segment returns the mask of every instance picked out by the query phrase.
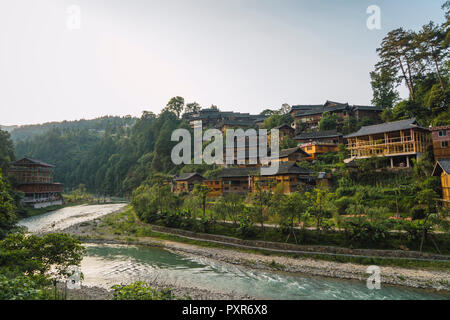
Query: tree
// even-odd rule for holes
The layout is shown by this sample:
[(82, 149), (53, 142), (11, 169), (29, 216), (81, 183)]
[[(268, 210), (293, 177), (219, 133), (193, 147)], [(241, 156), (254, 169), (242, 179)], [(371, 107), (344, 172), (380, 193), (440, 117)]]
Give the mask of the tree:
[(254, 183), (255, 190), (251, 196), (253, 205), (252, 209), (253, 209), (257, 217), (258, 222), (260, 222), (262, 232), (265, 237), (265, 231), (264, 226), (265, 216), (264, 214), (270, 202), (272, 197), (271, 190), (275, 186), (275, 182), (271, 181), (262, 181), (261, 175), (257, 175)]
[(301, 221), (303, 217), (306, 212), (306, 200), (304, 196), (298, 192), (295, 192), (291, 194), (284, 196), (281, 201), (279, 209), (280, 215), (282, 216), (283, 220), (289, 227), (289, 233), (286, 242), (289, 240), (290, 235), (294, 235), (293, 236), (297, 244), (297, 238), (295, 234), (294, 228), (294, 224), (295, 220)]
[(8, 234), (5, 239), (0, 241), (0, 268), (4, 271), (14, 272), (25, 275), (32, 275), (38, 273), (42, 275), (47, 275), (51, 270), (55, 277), (63, 276), (69, 274), (69, 267), (79, 265), (85, 252), (85, 248), (81, 244), (79, 240), (73, 238), (69, 235), (63, 234), (48, 234), (41, 237), (33, 235), (27, 236), (21, 233)]
[(200, 199), (202, 207), (202, 211), (203, 217), (205, 217), (206, 211), (207, 195), (210, 191), (210, 188), (209, 190), (208, 186), (200, 184), (196, 184), (193, 191), (194, 195), (198, 197)]
[(171, 99), (166, 106), (165, 110), (175, 113), (177, 116), (177, 118), (180, 118), (180, 116), (183, 110), (185, 102), (184, 98), (179, 96), (177, 96), (172, 98)]
[(443, 29), (432, 22), (428, 24), (423, 26), (422, 30), (417, 34), (415, 36), (415, 43), (418, 49), (419, 54), (422, 55), (419, 57), (427, 62), (433, 64), (436, 73), (443, 93), (445, 91), (445, 86), (442, 75), (441, 68), (440, 64), (443, 62), (444, 58), (448, 53), (446, 49), (442, 46), (445, 36)]
[(399, 94), (396, 88), (399, 85), (395, 79), (394, 71), (385, 68), (381, 68), (377, 71), (370, 72), (372, 91), (373, 89), (373, 95), (372, 104), (376, 106), (380, 106), (384, 109), (388, 109), (392, 108), (399, 99)]
[(220, 198), (216, 203), (214, 207), (215, 212), (220, 216), (221, 216), (224, 221), (229, 217), (235, 226), (238, 224), (239, 218), (245, 208), (245, 205), (243, 201), (243, 197), (237, 194), (231, 193), (232, 194), (227, 194)]
[(337, 128), (337, 120), (338, 120), (336, 115), (328, 112), (324, 112), (321, 119), (319, 123), (319, 130), (322, 131), (329, 130), (333, 130)]
[(16, 213), (15, 215), (16, 209), (14, 199), (12, 195), (12, 190), (9, 185), (7, 181), (3, 178), (1, 168), (0, 171), (0, 240), (4, 238), (14, 227), (17, 220)]
[(0, 169), (1, 169), (5, 172), (9, 165), (9, 163), (15, 159), (13, 142), (12, 141), (8, 132), (1, 130), (0, 131)]
[(191, 103), (187, 104), (185, 109), (185, 113), (196, 113), (200, 111), (201, 110), (201, 106), (196, 102)]
[(332, 198), (333, 194), (329, 192), (329, 189), (316, 188), (311, 192), (305, 192), (305, 196), (308, 202), (308, 213), (309, 213), (316, 218), (316, 226), (319, 231), (322, 226), (322, 222), (325, 217), (330, 213), (329, 207), (331, 198)]
[(415, 96), (414, 82), (414, 78), (420, 70), (417, 65), (417, 58), (414, 51), (413, 42), (414, 34), (410, 31), (406, 31), (401, 28), (399, 28), (389, 32), (382, 42), (381, 47), (376, 50), (381, 60), (376, 66), (376, 71), (389, 70), (389, 72), (385, 74), (393, 76), (392, 77), (391, 81), (399, 82), (402, 78), (409, 91), (410, 99), (414, 100)]

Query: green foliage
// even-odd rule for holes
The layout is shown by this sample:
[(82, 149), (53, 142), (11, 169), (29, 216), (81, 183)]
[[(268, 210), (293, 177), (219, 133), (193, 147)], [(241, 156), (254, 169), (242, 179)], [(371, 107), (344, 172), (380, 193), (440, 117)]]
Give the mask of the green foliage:
[(1, 130), (0, 131), (0, 170), (6, 171), (11, 161), (15, 160), (14, 149), (13, 143), (8, 132)]
[(7, 181), (3, 178), (1, 168), (0, 171), (0, 240), (4, 238), (8, 232), (9, 232), (13, 229), (15, 224), (17, 221), (15, 201), (14, 201), (12, 189), (10, 187)]
[(0, 273), (0, 300), (46, 300), (51, 299), (51, 295), (50, 295), (48, 290), (43, 287), (41, 282), (36, 280), (36, 277), (24, 276), (9, 277)]
[(267, 118), (264, 122), (263, 127), (268, 130), (279, 126), (285, 124), (290, 125), (292, 121), (291, 115), (287, 114), (283, 114), (275, 113)]
[[(112, 287), (113, 291), (113, 299), (116, 300), (182, 300), (182, 299), (174, 295), (171, 289), (166, 288), (164, 289), (156, 289), (152, 288), (149, 284), (142, 282), (137, 282), (127, 285), (116, 285)], [(188, 296), (183, 299), (190, 299)]]
[[(447, 22), (441, 25), (431, 22), (425, 25), (418, 31), (406, 31), (401, 28), (390, 31), (383, 40), (377, 51), (380, 59), (371, 75), (374, 98), (372, 102), (385, 108), (382, 115), (383, 120), (390, 121), (415, 117), (425, 126), (432, 125), (443, 125), (448, 124), (448, 105), (450, 100), (449, 75), (449, 58), (448, 51), (449, 19), (446, 11)], [(396, 104), (399, 96), (397, 88), (401, 84), (405, 85), (409, 92), (409, 98)]]
[(80, 241), (64, 234), (48, 234), (41, 237), (32, 235), (28, 236), (21, 233), (8, 234), (5, 239), (0, 241), (0, 270), (6, 270), (22, 274), (31, 275), (37, 272), (43, 275), (47, 273), (53, 267), (56, 276), (60, 276), (67, 275), (69, 266), (77, 265), (81, 262), (85, 250)]
[(337, 123), (338, 119), (336, 115), (332, 113), (326, 112), (322, 115), (322, 117), (319, 123), (319, 130), (321, 131), (337, 129)]

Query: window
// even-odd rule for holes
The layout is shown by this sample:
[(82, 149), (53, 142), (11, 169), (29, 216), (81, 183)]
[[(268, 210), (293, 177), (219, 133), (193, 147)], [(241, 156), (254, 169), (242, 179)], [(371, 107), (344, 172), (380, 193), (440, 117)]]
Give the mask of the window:
[(441, 148), (447, 148), (448, 146), (448, 141), (442, 141), (441, 144)]
[(438, 132), (438, 136), (441, 137), (446, 136), (446, 130), (441, 130)]

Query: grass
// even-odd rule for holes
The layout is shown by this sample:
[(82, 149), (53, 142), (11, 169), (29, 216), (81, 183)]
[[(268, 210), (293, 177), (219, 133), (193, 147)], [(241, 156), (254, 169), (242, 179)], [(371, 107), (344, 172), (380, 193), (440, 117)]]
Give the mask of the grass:
[[(198, 246), (223, 249), (230, 249), (250, 253), (260, 254), (268, 256), (283, 256), (295, 258), (312, 258), (318, 260), (346, 263), (352, 263), (366, 265), (391, 266), (418, 269), (450, 270), (450, 263), (443, 261), (425, 261), (409, 259), (384, 258), (376, 257), (360, 257), (327, 255), (319, 255), (311, 253), (281, 253), (263, 249), (254, 249), (240, 248), (229, 245), (221, 244), (195, 239), (190, 239), (182, 236), (154, 231), (151, 225), (136, 221), (132, 208), (130, 206), (122, 212), (110, 215), (105, 218), (102, 223), (93, 228), (99, 235), (108, 235), (123, 236), (128, 243), (139, 243), (139, 239), (146, 238), (151, 238), (157, 240), (161, 240), (184, 243)], [(273, 268), (281, 268), (281, 265), (274, 265)]]

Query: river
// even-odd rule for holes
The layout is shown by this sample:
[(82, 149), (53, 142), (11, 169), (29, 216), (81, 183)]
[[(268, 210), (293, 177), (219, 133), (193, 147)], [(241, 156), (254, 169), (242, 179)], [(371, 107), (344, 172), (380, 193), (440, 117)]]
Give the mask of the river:
[[(449, 295), (443, 293), (382, 285), (381, 290), (369, 290), (363, 281), (352, 281), (270, 272), (256, 271), (244, 267), (236, 266), (201, 257), (187, 257), (173, 253), (163, 249), (149, 247), (117, 245), (94, 245), (88, 244), (86, 255), (81, 264), (81, 270), (84, 275), (84, 285), (108, 288), (115, 284), (122, 284), (138, 281), (154, 282), (169, 286), (204, 289), (213, 292), (247, 295), (262, 299), (294, 299), (298, 300), (317, 299), (427, 299), (449, 299)], [(92, 220), (121, 209), (124, 204), (108, 204), (102, 205), (69, 207), (42, 215), (21, 220), (20, 224), (27, 227), (29, 231), (35, 233), (61, 230), (74, 224)]]

